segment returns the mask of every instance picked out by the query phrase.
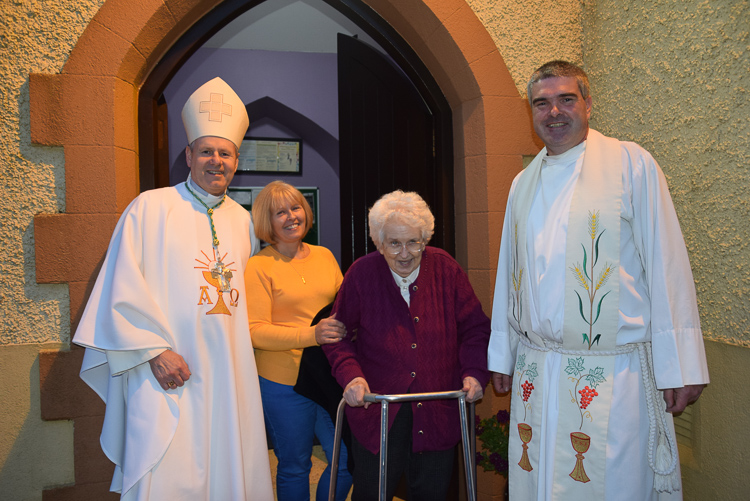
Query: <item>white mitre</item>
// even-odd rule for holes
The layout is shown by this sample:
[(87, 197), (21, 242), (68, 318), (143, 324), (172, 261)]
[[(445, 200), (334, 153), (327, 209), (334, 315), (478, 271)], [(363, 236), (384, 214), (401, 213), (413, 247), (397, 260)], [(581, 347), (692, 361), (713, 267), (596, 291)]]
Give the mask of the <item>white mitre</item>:
[(244, 103), (229, 85), (220, 78), (216, 77), (203, 85), (192, 94), (184, 106), (182, 112), (182, 119), (187, 134), (188, 144), (192, 144), (195, 139), (205, 136), (213, 136), (223, 138), (232, 142), (239, 148), (250, 124)]

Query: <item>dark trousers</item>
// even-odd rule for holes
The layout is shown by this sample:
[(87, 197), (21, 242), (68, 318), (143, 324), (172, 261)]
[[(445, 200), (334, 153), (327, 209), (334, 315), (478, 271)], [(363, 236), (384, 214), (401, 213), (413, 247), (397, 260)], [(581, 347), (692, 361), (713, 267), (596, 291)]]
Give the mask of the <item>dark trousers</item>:
[[(445, 500), (451, 479), (454, 459), (454, 448), (443, 451), (412, 453), (412, 411), (410, 403), (403, 403), (388, 434), (388, 468), (386, 480), (386, 500), (392, 500), (402, 474), (406, 475), (411, 501), (436, 501)], [(379, 492), (379, 454), (373, 454), (353, 437), (352, 448), (354, 467), (352, 501), (377, 501)]]

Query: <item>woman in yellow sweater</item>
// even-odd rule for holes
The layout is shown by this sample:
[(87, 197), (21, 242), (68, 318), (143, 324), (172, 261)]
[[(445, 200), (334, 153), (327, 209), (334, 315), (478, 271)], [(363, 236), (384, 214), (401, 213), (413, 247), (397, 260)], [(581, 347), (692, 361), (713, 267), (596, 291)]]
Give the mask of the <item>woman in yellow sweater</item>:
[[(276, 481), (278, 501), (309, 500), (309, 479), (313, 438), (317, 436), (330, 462), (333, 446), (334, 426), (328, 413), (313, 401), (294, 392), (293, 387), (297, 379), (302, 352), (305, 347), (339, 342), (345, 335), (345, 325), (331, 317), (324, 319), (314, 326), (309, 325), (320, 309), (332, 302), (342, 282), (342, 273), (332, 253), (323, 247), (306, 244), (302, 240), (312, 225), (314, 215), (303, 195), (294, 187), (280, 180), (268, 184), (259, 194), (253, 204), (252, 211), (256, 235), (270, 245), (249, 260), (245, 273), (246, 296), (250, 330), (259, 376), (266, 428), (271, 439), (278, 462)], [(346, 467), (346, 456), (343, 448), (337, 480), (336, 498), (344, 501), (351, 486), (351, 476)], [(330, 465), (319, 480), (316, 497), (318, 501), (327, 499), (330, 474)]]

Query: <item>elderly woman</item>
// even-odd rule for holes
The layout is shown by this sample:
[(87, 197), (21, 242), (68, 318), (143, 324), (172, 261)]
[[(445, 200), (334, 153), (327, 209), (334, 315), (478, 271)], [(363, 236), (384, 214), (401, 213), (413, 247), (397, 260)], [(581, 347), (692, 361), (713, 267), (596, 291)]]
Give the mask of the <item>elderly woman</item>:
[[(356, 261), (347, 273), (334, 306), (334, 316), (346, 326), (346, 337), (339, 343), (324, 346), (335, 377), (344, 389), (347, 417), (353, 434), (354, 480), (353, 500), (377, 499), (378, 489), (380, 422), (379, 404), (373, 407), (363, 401), (364, 393), (394, 394), (465, 390), (468, 402), (481, 398), (489, 377), (486, 355), (490, 331), (490, 323), (473, 291), (466, 274), (452, 257), (442, 250), (426, 246), (434, 231), (434, 218), (424, 200), (418, 194), (395, 191), (379, 199), (369, 211), (369, 232), (378, 250)], [(460, 439), (460, 426), (455, 400), (392, 404), (389, 416), (389, 449), (386, 497), (392, 497), (402, 473), (406, 474), (412, 499), (433, 501), (445, 498), (453, 467), (454, 448)]]
[[(270, 245), (249, 260), (245, 273), (246, 296), (250, 331), (257, 364), (266, 427), (278, 461), (276, 480), (278, 501), (309, 500), (310, 490), (309, 480), (313, 439), (317, 436), (331, 464), (334, 426), (330, 416), (320, 405), (294, 392), (293, 387), (297, 379), (303, 348), (339, 342), (345, 333), (344, 325), (332, 317), (323, 319), (314, 326), (309, 325), (320, 309), (332, 302), (342, 282), (341, 271), (333, 255), (327, 248), (306, 244), (302, 240), (313, 224), (313, 213), (303, 195), (294, 187), (281, 181), (273, 181), (261, 191), (254, 202), (252, 210), (256, 235)], [(346, 451), (342, 450), (337, 486), (336, 499), (344, 501), (351, 486), (351, 476), (346, 468)], [(316, 500), (327, 500), (330, 472), (327, 467), (318, 484)]]

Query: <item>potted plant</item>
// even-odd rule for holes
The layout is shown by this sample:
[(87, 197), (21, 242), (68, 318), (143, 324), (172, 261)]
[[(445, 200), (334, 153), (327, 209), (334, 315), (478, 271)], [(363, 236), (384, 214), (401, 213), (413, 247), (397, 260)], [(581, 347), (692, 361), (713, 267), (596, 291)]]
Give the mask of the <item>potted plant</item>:
[(486, 472), (494, 472), (507, 478), (508, 474), (508, 442), (510, 417), (508, 410), (502, 409), (495, 414), (485, 419), (475, 418), (476, 436), (481, 445), (480, 449), (476, 453), (476, 464)]

